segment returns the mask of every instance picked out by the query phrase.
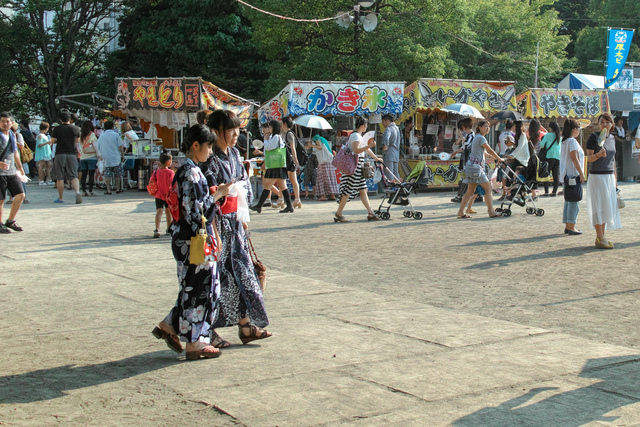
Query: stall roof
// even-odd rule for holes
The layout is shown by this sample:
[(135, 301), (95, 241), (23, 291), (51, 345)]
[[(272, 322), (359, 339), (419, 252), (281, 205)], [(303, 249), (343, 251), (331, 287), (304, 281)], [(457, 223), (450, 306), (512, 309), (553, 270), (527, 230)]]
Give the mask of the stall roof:
[(455, 103), (464, 103), (473, 106), (482, 112), (492, 113), (498, 111), (516, 108), (515, 99), (515, 81), (488, 81), (421, 78), (404, 89), (404, 102), (403, 113), (399, 120), (404, 120), (417, 112), (435, 111)]
[(570, 73), (558, 83), (555, 88), (560, 89), (604, 89), (605, 80), (604, 76), (572, 73)]
[(116, 88), (116, 94), (115, 101), (117, 109), (125, 113), (153, 123), (173, 129), (180, 129), (195, 121), (194, 114), (200, 109), (224, 109), (234, 111), (243, 122), (243, 127), (247, 124), (253, 110), (258, 104), (233, 94), (199, 78), (176, 77), (160, 78), (132, 78), (115, 78)]
[(536, 118), (562, 117), (573, 118), (591, 118), (605, 112), (610, 112), (610, 107), (608, 91), (604, 89), (582, 90), (567, 90), (551, 88), (552, 89), (530, 89), (517, 96), (518, 110), (526, 117), (531, 119)]
[(259, 122), (263, 123), (274, 118), (279, 120), (283, 117), (310, 114), (325, 116), (338, 116), (384, 114), (400, 115), (402, 109), (404, 82), (374, 82), (370, 81), (360, 82), (338, 81), (299, 81), (292, 80), (273, 98), (261, 106), (258, 112)]

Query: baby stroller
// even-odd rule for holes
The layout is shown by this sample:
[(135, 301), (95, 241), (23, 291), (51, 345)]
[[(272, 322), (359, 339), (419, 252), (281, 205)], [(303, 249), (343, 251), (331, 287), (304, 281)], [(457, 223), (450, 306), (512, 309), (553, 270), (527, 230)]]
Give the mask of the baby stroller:
[[(537, 182), (538, 168), (536, 168), (536, 179), (530, 180), (525, 180), (518, 176), (510, 166), (505, 163), (506, 169), (506, 173), (511, 177), (512, 185), (512, 189), (510, 195), (504, 199), (499, 207), (495, 209), (498, 214), (502, 214), (504, 216), (511, 216), (511, 207), (514, 203), (525, 208), (527, 214), (542, 217), (545, 213), (543, 209), (537, 207), (531, 195), (531, 192)], [(531, 158), (537, 161), (538, 161), (536, 156)]]
[[(413, 218), (417, 220), (421, 219), (423, 216), (422, 212), (416, 211), (411, 202), (409, 197), (412, 192), (417, 194), (417, 189), (421, 186), (428, 186), (428, 181), (426, 163), (421, 160), (413, 169), (404, 182), (400, 182), (399, 176), (398, 178), (387, 168), (382, 164), (378, 167), (383, 168), (382, 179), (387, 187), (387, 194), (383, 199), (378, 209), (373, 211), (377, 216), (384, 220), (390, 219), (390, 215), (389, 211), (392, 205), (400, 205), (406, 207), (402, 214), (406, 218)], [(387, 182), (384, 172), (386, 170), (393, 178), (394, 182)]]

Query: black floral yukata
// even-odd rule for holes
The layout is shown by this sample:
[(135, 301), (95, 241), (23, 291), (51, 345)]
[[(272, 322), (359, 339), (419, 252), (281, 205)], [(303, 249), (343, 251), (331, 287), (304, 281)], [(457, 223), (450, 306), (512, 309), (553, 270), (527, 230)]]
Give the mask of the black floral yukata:
[(164, 321), (172, 325), (182, 341), (191, 342), (201, 341), (209, 344), (212, 321), (218, 316), (217, 302), (219, 293), (217, 266), (214, 256), (207, 256), (204, 264), (192, 265), (189, 260), (190, 240), (202, 226), (202, 214), (206, 217), (207, 233), (215, 239), (212, 226), (212, 222), (217, 210), (217, 206), (210, 192), (205, 178), (200, 169), (190, 158), (177, 171), (175, 178), (177, 182), (180, 218), (171, 225), (172, 239), (172, 251), (177, 263), (177, 274), (179, 281), (179, 295), (175, 306)]
[[(260, 283), (252, 263), (248, 248), (247, 238), (242, 224), (237, 221), (236, 212), (224, 213), (217, 210), (216, 221), (222, 243), (222, 247), (218, 257), (218, 263), (220, 283), (219, 310), (217, 320), (214, 320), (213, 328), (232, 326), (239, 324), (239, 320), (248, 316), (253, 324), (261, 328), (265, 327), (269, 324)], [(251, 203), (252, 195), (247, 173), (243, 166), (239, 151), (234, 147), (230, 147), (227, 154), (215, 146), (213, 155), (201, 166), (207, 179), (208, 185), (213, 186), (231, 182), (235, 180), (246, 188), (248, 198), (247, 203)]]

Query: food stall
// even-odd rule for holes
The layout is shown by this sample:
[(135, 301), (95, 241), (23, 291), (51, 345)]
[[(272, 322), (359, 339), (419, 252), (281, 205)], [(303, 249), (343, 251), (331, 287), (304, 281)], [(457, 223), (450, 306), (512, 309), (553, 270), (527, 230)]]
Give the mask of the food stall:
[[(455, 141), (457, 124), (462, 116), (440, 110), (452, 104), (467, 104), (474, 107), (487, 117), (496, 112), (516, 108), (514, 81), (489, 81), (437, 79), (423, 78), (405, 87), (402, 114), (396, 122), (398, 125), (411, 119), (415, 125), (413, 141), (408, 151), (408, 170), (412, 169), (421, 160), (425, 160), (431, 187), (456, 187), (463, 174), (458, 170), (459, 158), (450, 159), (448, 154), (452, 152), (452, 145)], [(430, 145), (429, 138), (435, 152), (420, 151), (422, 147)], [(401, 170), (401, 175), (406, 177), (406, 172)], [(420, 135), (414, 135), (419, 131)]]
[(139, 119), (143, 129), (151, 138), (136, 141), (131, 155), (126, 157), (135, 159), (139, 171), (138, 188), (142, 190), (146, 188), (145, 182), (153, 171), (162, 147), (172, 149), (178, 165), (182, 158), (178, 154), (177, 149), (186, 128), (196, 123), (196, 112), (203, 109), (225, 109), (234, 111), (242, 121), (242, 126), (246, 127), (257, 104), (226, 91), (200, 78), (143, 78), (115, 78), (116, 89), (115, 104), (118, 111), (127, 116), (133, 116)]
[[(280, 120), (284, 117), (289, 116), (296, 117), (301, 115), (310, 114), (318, 115), (327, 118), (335, 118), (339, 127), (352, 129), (352, 119), (356, 116), (368, 116), (371, 123), (380, 123), (383, 114), (391, 114), (397, 117), (402, 111), (404, 82), (367, 82), (289, 81), (286, 87), (258, 110), (258, 119), (261, 124), (273, 119)], [(373, 184), (373, 180), (369, 180), (368, 184), (370, 191), (375, 191), (377, 186)], [(338, 181), (341, 176), (338, 172)]]
[(606, 89), (569, 90), (563, 89), (529, 89), (516, 97), (518, 109), (527, 119), (538, 119), (544, 127), (547, 122), (561, 118), (568, 118), (588, 120), (592, 121), (592, 125), (587, 128), (582, 132), (581, 141), (583, 147), (590, 132), (597, 130), (597, 124), (593, 123), (595, 118), (599, 115), (606, 112), (610, 113), (610, 106), (608, 93)]

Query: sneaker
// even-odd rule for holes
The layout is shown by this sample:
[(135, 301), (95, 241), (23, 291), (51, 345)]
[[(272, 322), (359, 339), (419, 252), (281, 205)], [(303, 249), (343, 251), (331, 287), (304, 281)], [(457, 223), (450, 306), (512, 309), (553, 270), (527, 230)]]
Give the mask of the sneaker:
[(8, 228), (15, 231), (23, 231), (23, 228), (19, 226), (15, 220), (13, 221), (7, 220), (5, 224), (4, 225)]
[(10, 229), (5, 226), (4, 224), (0, 223), (0, 234), (9, 234), (11, 233)]
[(60, 204), (64, 203), (64, 201), (59, 199), (57, 199), (53, 202), (56, 203), (60, 203)]
[(461, 198), (460, 198), (456, 196), (457, 197), (452, 198), (451, 201), (452, 202), (457, 203), (461, 201), (463, 199)]
[(76, 193), (76, 204), (81, 204), (82, 202), (82, 195), (80, 193)]
[(155, 231), (154, 229), (153, 238), (159, 238), (160, 236), (160, 234), (158, 230), (156, 229)]
[(44, 182), (46, 181), (39, 181), (39, 186), (45, 186), (48, 185)]
[(28, 204), (31, 202), (27, 199), (24, 199), (22, 203), (24, 204)]
[(55, 184), (52, 181), (48, 180), (46, 182), (45, 180), (45, 185), (49, 186), (53, 186)]

